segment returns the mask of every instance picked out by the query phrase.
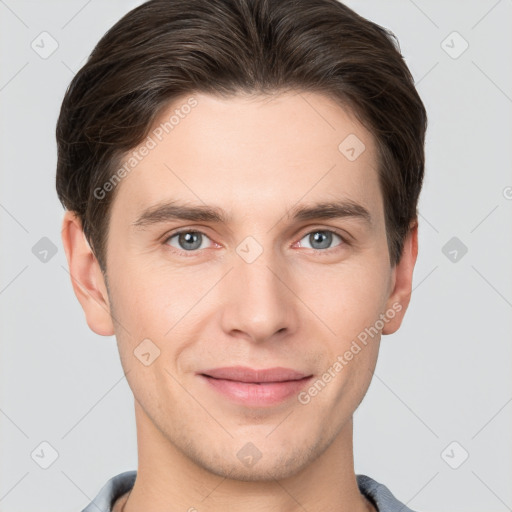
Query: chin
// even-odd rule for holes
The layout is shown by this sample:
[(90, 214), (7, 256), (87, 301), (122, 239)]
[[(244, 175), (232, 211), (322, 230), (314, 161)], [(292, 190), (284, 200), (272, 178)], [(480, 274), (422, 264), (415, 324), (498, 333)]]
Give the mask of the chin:
[(288, 446), (285, 452), (282, 445), (271, 446), (259, 450), (255, 444), (247, 441), (241, 448), (231, 449), (224, 447), (218, 447), (223, 450), (215, 453), (187, 454), (197, 465), (201, 466), (206, 470), (218, 476), (232, 480), (260, 482), (286, 479), (295, 475), (308, 465), (319, 455), (322, 450), (314, 447), (305, 448), (303, 444), (299, 443), (295, 446)]

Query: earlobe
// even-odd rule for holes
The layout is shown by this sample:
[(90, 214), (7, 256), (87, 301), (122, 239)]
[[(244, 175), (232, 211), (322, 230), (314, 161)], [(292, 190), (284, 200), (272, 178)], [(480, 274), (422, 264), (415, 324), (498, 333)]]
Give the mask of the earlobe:
[(73, 289), (84, 311), (88, 326), (98, 335), (110, 336), (115, 334), (108, 296), (103, 274), (96, 258), (84, 235), (80, 220), (74, 212), (66, 211), (63, 218), (61, 236), (68, 264)]
[(418, 251), (418, 224), (416, 219), (411, 224), (408, 234), (404, 242), (403, 250), (401, 258), (394, 270), (394, 286), (387, 302), (387, 311), (393, 311), (393, 316), (388, 315), (389, 319), (382, 330), (382, 334), (391, 334), (397, 331), (401, 324), (410, 301), (412, 290), (412, 282), (414, 267), (416, 262)]

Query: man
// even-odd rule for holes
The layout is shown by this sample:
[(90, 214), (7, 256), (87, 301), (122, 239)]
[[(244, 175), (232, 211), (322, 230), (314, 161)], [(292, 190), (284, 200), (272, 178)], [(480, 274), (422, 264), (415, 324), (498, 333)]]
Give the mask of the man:
[(410, 300), (412, 276), (417, 254), (417, 203), (423, 178), (426, 114), (409, 72), (389, 33), (335, 0), (151, 0), (128, 13), (103, 37), (66, 92), (57, 126), (58, 155), (57, 190), (65, 209), (62, 236), (74, 288), (90, 328), (99, 335), (116, 335), (122, 365), (134, 396), (139, 469), (113, 477), (84, 511), (103, 510), (118, 512), (265, 510), (361, 512), (409, 511), (386, 487), (367, 476), (354, 474), (352, 416), (369, 388), (382, 336), (398, 330)]

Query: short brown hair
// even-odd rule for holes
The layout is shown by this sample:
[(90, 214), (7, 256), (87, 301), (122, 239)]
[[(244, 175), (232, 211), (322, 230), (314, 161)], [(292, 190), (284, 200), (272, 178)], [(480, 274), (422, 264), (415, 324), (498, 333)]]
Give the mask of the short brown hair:
[(395, 36), (388, 30), (362, 17), (336, 0), (150, 0), (129, 12), (102, 37), (85, 64), (71, 81), (63, 100), (56, 130), (58, 153), (56, 184), (59, 199), (65, 208), (76, 213), (102, 270), (106, 273), (106, 245), (111, 207), (118, 187), (99, 200), (93, 191), (109, 180), (125, 154), (143, 141), (159, 113), (176, 97), (196, 91), (227, 96), (239, 93), (272, 93), (291, 89), (323, 93), (350, 109), (375, 137), (378, 153), (378, 173), (384, 204), (389, 253), (392, 266), (399, 262), (410, 223), (417, 218), (417, 204), (424, 173), (424, 143), (427, 120), (425, 108), (414, 86), (414, 81), (403, 59)]

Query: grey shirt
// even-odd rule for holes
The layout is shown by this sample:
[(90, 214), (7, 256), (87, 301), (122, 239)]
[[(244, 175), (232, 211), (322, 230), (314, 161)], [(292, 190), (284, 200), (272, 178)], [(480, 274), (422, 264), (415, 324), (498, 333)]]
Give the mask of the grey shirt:
[[(114, 502), (133, 487), (137, 473), (137, 471), (127, 471), (116, 476), (110, 479), (100, 491), (96, 498), (81, 512), (111, 512)], [(396, 499), (387, 487), (377, 482), (368, 476), (361, 474), (356, 476), (358, 486), (361, 493), (368, 498), (379, 512), (415, 512)]]

